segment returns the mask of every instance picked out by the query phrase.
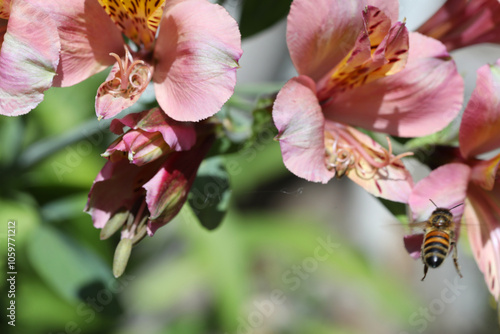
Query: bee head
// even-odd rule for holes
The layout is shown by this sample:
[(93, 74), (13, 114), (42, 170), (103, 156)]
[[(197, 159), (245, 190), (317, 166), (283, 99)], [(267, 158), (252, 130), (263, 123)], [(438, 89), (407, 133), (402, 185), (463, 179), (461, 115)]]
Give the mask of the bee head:
[(437, 225), (443, 225), (448, 224), (452, 221), (453, 216), (449, 209), (443, 208), (438, 208), (433, 211), (433, 212), (431, 216), (431, 220), (432, 224)]

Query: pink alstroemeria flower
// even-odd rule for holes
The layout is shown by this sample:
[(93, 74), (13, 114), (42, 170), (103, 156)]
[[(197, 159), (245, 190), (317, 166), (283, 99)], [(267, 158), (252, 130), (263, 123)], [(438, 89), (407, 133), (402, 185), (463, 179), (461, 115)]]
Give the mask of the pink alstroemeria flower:
[[(180, 123), (169, 118), (159, 108), (128, 115), (120, 120), (112, 120), (111, 131), (121, 135), (108, 149), (103, 155), (109, 160), (98, 174), (90, 191), (85, 211), (91, 215), (96, 228), (101, 228), (101, 239), (106, 239), (122, 228), (121, 240), (128, 239), (121, 244), (127, 244), (130, 248), (147, 234), (152, 237), (157, 229), (166, 224), (175, 217), (185, 203), (199, 166), (213, 143), (213, 138), (209, 124)], [(126, 266), (114, 264), (115, 276), (120, 276)], [(122, 258), (120, 249), (125, 248), (119, 245), (115, 257)], [(131, 128), (123, 134), (124, 126)]]
[[(431, 158), (439, 159), (451, 162), (436, 169), (426, 178), (415, 185), (409, 203), (413, 212), (423, 213), (422, 219), (429, 214), (430, 208), (428, 202), (429, 198), (441, 207), (449, 208), (460, 203), (465, 203), (452, 211), (458, 222), (463, 212), (472, 250), (477, 263), (484, 275), (488, 288), (498, 302), (500, 295), (500, 183), (498, 170), (500, 162), (500, 153), (484, 161), (478, 157), (500, 147), (500, 60), (494, 65), (485, 65), (478, 70), (476, 87), (464, 112), (459, 133), (459, 139), (460, 147), (455, 149), (437, 148)], [(418, 257), (420, 252), (421, 238), (419, 243), (415, 237), (407, 237), (404, 242), (409, 253), (414, 257)]]
[(447, 0), (439, 10), (416, 31), (439, 40), (444, 43), (449, 51), (471, 45), (482, 43), (500, 43), (500, 4), (499, 0)]
[[(236, 23), (223, 7), (204, 0), (142, 0), (138, 1), (82, 0), (55, 0), (51, 1), (37, 0), (40, 6), (50, 12), (57, 22), (62, 45), (61, 60), (55, 84), (69, 86), (79, 82), (113, 64), (113, 68), (106, 81), (98, 90), (96, 98), (96, 113), (99, 118), (111, 118), (136, 102), (149, 83), (153, 81), (157, 101), (162, 109), (172, 118), (181, 121), (199, 121), (215, 114), (233, 93), (236, 80), (236, 71), (241, 53), (241, 37)], [(121, 34), (128, 38), (130, 42), (126, 44)]]
[(293, 63), (300, 75), (288, 81), (278, 94), (273, 109), (273, 120), (279, 132), (278, 136), (285, 165), (293, 173), (310, 181), (327, 183), (332, 177), (346, 175), (375, 195), (395, 201), (406, 202), (412, 187), (411, 177), (400, 160), (405, 155), (393, 156), (389, 145), (388, 151), (353, 126), (403, 137), (427, 135), (443, 128), (458, 114), (462, 102), (463, 83), (446, 49), (440, 42), (416, 33), (408, 33), (404, 23), (396, 22), (398, 10), (398, 1), (321, 0), (317, 1), (294, 0), (288, 18), (287, 41)]
[(55, 23), (48, 14), (28, 0), (0, 0), (0, 115), (16, 116), (28, 113), (43, 100), (43, 92), (51, 87), (59, 60), (60, 43)]

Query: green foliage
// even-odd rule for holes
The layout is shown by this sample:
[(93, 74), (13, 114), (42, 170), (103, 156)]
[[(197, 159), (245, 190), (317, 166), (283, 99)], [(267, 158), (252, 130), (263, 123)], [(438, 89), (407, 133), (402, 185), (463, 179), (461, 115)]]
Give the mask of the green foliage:
[(112, 278), (110, 274), (109, 267), (103, 261), (90, 251), (82, 246), (75, 240), (47, 226), (43, 225), (32, 235), (28, 249), (28, 254), (32, 265), (37, 272), (52, 289), (67, 301), (74, 303), (83, 298), (86, 290), (98, 285), (103, 286), (107, 285)]
[(217, 228), (222, 221), (229, 207), (229, 203), (231, 195), (231, 190), (229, 180), (229, 176), (226, 170), (221, 157), (212, 157), (204, 161), (201, 165), (194, 182), (189, 195), (188, 202), (193, 212), (196, 216), (202, 226), (210, 230)]
[(271, 26), (283, 18), (288, 14), (292, 0), (276, 0), (272, 1), (264, 0), (243, 0), (240, 23), (239, 27), (241, 32), (242, 38), (246, 38), (258, 33)]

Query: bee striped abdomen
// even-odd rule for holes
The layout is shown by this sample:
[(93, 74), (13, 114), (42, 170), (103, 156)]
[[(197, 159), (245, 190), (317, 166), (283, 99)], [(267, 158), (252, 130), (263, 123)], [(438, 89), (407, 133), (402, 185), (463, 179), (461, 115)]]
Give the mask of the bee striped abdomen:
[(448, 253), (450, 248), (450, 238), (449, 234), (438, 230), (434, 230), (427, 233), (425, 237), (422, 249), (422, 258), (424, 262), (430, 267), (435, 268), (441, 265)]

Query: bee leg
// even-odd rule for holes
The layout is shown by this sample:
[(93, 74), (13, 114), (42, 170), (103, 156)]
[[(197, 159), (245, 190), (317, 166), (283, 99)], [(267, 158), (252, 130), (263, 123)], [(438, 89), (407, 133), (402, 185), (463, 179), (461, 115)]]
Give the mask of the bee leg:
[(420, 280), (422, 281), (424, 280), (427, 274), (428, 268), (427, 264), (424, 263), (424, 275), (422, 279)]
[(458, 254), (456, 244), (457, 243), (453, 242), (451, 244), (454, 249), (453, 255), (453, 259), (455, 267), (457, 272), (461, 279), (462, 277), (463, 279), (462, 273), (461, 275), (460, 268), (458, 262)]

